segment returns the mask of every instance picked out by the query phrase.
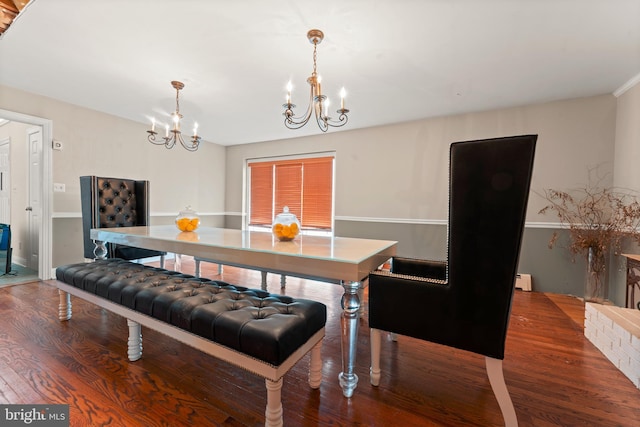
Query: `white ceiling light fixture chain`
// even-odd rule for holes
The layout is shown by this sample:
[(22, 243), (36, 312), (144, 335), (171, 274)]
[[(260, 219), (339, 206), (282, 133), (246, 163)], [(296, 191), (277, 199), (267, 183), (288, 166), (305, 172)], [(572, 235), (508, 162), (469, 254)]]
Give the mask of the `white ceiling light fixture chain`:
[(197, 134), (198, 126), (197, 122), (194, 125), (193, 134), (190, 138), (190, 144), (184, 141), (180, 127), (180, 121), (183, 117), (179, 109), (179, 91), (184, 88), (184, 83), (177, 81), (172, 81), (171, 84), (174, 89), (176, 89), (176, 110), (171, 114), (173, 125), (172, 130), (168, 124), (165, 125), (165, 136), (160, 138), (158, 141), (156, 138), (157, 133), (155, 130), (155, 119), (152, 119), (152, 129), (147, 131), (148, 135), (148, 141), (156, 145), (163, 145), (168, 149), (172, 148), (179, 142), (187, 151), (195, 151), (198, 149), (201, 139)]
[(339, 114), (337, 120), (329, 116), (329, 108), (330, 102), (326, 95), (323, 95), (321, 89), (321, 78), (317, 73), (317, 45), (322, 42), (324, 36), (323, 32), (317, 29), (312, 29), (307, 34), (308, 40), (314, 45), (313, 58), (313, 71), (311, 75), (307, 80), (310, 86), (310, 97), (308, 106), (306, 112), (301, 116), (295, 117), (293, 111), (296, 105), (291, 103), (291, 95), (292, 85), (290, 80), (287, 85), (287, 92), (286, 103), (282, 105), (285, 109), (283, 115), (285, 116), (284, 123), (287, 128), (292, 129), (298, 129), (307, 124), (313, 112), (317, 123), (322, 132), (326, 132), (331, 127), (342, 127), (348, 122), (348, 118), (347, 114), (349, 110), (345, 108), (345, 102), (346, 92), (343, 86), (340, 93), (341, 99), (341, 108), (335, 111)]

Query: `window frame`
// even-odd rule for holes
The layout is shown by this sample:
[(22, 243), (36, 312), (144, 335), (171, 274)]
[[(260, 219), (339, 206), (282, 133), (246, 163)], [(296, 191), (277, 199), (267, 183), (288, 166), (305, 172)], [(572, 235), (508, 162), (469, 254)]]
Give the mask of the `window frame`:
[[(320, 152), (280, 156), (271, 156), (248, 158), (245, 159), (245, 172), (244, 177), (245, 183), (244, 212), (243, 229), (254, 231), (258, 231), (271, 232), (271, 224), (267, 225), (251, 225), (252, 175), (252, 168), (251, 164), (260, 163), (294, 162), (299, 161), (303, 162), (308, 159), (312, 159), (326, 157), (332, 158), (331, 167), (331, 187), (330, 228), (325, 230), (321, 229), (311, 229), (302, 227), (301, 232), (302, 235), (314, 235), (333, 236), (335, 228), (335, 187), (336, 165), (336, 154), (334, 150), (327, 152)], [(272, 210), (272, 220), (275, 215), (281, 212), (274, 212), (275, 204), (274, 194), (271, 195)], [(275, 175), (272, 178), (272, 186), (271, 190), (275, 194), (275, 186), (276, 182)]]

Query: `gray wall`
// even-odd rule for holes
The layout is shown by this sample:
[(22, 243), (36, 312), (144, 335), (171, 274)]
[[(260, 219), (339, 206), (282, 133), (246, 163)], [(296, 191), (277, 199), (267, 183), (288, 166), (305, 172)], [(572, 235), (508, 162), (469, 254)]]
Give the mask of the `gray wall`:
[[(527, 221), (519, 272), (532, 274), (534, 290), (582, 295), (585, 267), (582, 258), (573, 259), (563, 247), (548, 248), (549, 239), (558, 226), (555, 217), (537, 214), (546, 202), (540, 195), (545, 188), (570, 189), (585, 185), (588, 168), (598, 165), (608, 185), (613, 184), (617, 99), (612, 94), (497, 110), (429, 119), (373, 128), (323, 134), (316, 136), (228, 147), (226, 151), (226, 226), (240, 228), (242, 224), (244, 163), (249, 158), (286, 155), (318, 151), (336, 151), (335, 229), (338, 236), (397, 239), (399, 255), (426, 258), (444, 259), (446, 254), (446, 226), (448, 195), (448, 149), (451, 142), (472, 139), (532, 133), (539, 135)], [(620, 283), (613, 283), (611, 295), (619, 295)]]
[[(636, 192), (640, 191), (640, 84), (637, 84), (618, 96), (617, 104), (615, 158), (614, 185), (619, 188), (631, 190)], [(616, 261), (615, 268), (611, 268), (610, 283), (617, 284), (626, 283), (626, 270), (620, 266), (620, 262)], [(610, 299), (620, 306), (625, 300), (625, 286), (615, 286), (611, 288)], [(640, 254), (640, 248), (637, 244), (627, 243), (621, 252)]]
[[(225, 147), (204, 140), (198, 152), (190, 153), (180, 147), (169, 150), (147, 142), (147, 125), (4, 86), (0, 88), (0, 109), (53, 120), (53, 138), (62, 142), (64, 150), (52, 152), (53, 182), (66, 184), (66, 193), (53, 192), (52, 247), (52, 267), (83, 260), (81, 227), (79, 175), (94, 175), (149, 180), (152, 222), (171, 222), (179, 212), (189, 205), (203, 216), (203, 224), (221, 227), (224, 221), (225, 163)], [(44, 149), (51, 149), (50, 143), (44, 142)]]
[[(189, 204), (200, 213), (205, 225), (241, 228), (244, 197), (244, 165), (247, 158), (286, 155), (323, 151), (336, 151), (335, 227), (337, 235), (398, 240), (400, 255), (443, 259), (446, 248), (448, 145), (454, 141), (529, 133), (539, 134), (532, 188), (519, 272), (532, 274), (534, 290), (581, 295), (585, 268), (579, 259), (574, 263), (563, 248), (547, 249), (547, 240), (558, 225), (553, 217), (537, 214), (545, 202), (538, 194), (545, 188), (568, 189), (585, 184), (587, 167), (597, 165), (612, 178), (606, 183), (613, 184), (614, 160), (623, 166), (615, 168), (616, 179), (628, 187), (638, 188), (638, 172), (628, 162), (630, 156), (637, 156), (639, 91), (637, 87), (620, 97), (605, 95), (454, 116), (436, 118), (366, 129), (354, 129), (308, 137), (226, 147), (207, 142), (194, 154), (178, 148), (169, 151), (146, 142), (146, 125), (2, 86), (1, 109), (53, 120), (53, 136), (64, 143), (64, 151), (53, 151), (53, 182), (65, 183), (67, 192), (53, 194), (53, 266), (78, 261), (82, 258), (78, 176), (88, 174), (150, 179), (152, 224), (171, 223), (177, 212)], [(612, 298), (618, 303), (624, 300), (624, 283), (618, 261), (611, 268)]]
[[(447, 184), (449, 144), (455, 141), (532, 133), (539, 134), (532, 187), (535, 193), (547, 188), (567, 189), (581, 185), (587, 179), (587, 167), (601, 164), (602, 173), (608, 173), (607, 183), (612, 183), (616, 120), (616, 99), (612, 94), (491, 111), (428, 119), (400, 124), (322, 134), (314, 136), (226, 147), (226, 193), (225, 204), (227, 213), (242, 213), (244, 165), (247, 158), (287, 155), (323, 151), (336, 151), (335, 218), (417, 222), (447, 220)], [(531, 222), (555, 222), (554, 218), (536, 214), (544, 204), (544, 200), (534, 195), (530, 199), (527, 220)]]
[[(554, 230), (546, 228), (526, 228), (524, 234), (518, 272), (532, 275), (532, 287), (533, 291), (569, 294), (579, 296), (583, 296), (583, 281), (585, 269), (585, 261), (579, 257), (572, 260), (568, 252), (560, 246), (550, 250), (547, 246), (550, 238)], [(445, 260), (447, 248), (447, 230), (446, 225), (378, 223), (349, 221), (336, 221), (336, 234), (345, 237), (364, 237), (398, 241), (398, 255), (402, 256), (436, 260)], [(566, 233), (561, 232), (561, 242), (566, 238)]]

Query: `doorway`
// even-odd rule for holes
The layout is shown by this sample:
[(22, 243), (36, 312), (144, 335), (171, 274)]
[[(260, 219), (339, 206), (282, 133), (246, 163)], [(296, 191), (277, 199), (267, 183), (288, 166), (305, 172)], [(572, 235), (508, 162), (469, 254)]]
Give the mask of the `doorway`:
[[(11, 170), (10, 157), (11, 137), (1, 137), (0, 140), (0, 223), (5, 224), (9, 224), (11, 219), (10, 212), (10, 178)], [(1, 123), (0, 126), (8, 123)]]
[(20, 166), (27, 169), (27, 195), (23, 203), (27, 214), (25, 224), (25, 244), (30, 248), (25, 256), (26, 265), (38, 272), (38, 278), (44, 281), (53, 277), (51, 244), (52, 238), (52, 166), (51, 146), (46, 141), (52, 141), (52, 124), (51, 120), (0, 109), (0, 119), (31, 125), (21, 141), (11, 140), (13, 144), (19, 143), (27, 145), (27, 158), (24, 165), (10, 165), (14, 167)]

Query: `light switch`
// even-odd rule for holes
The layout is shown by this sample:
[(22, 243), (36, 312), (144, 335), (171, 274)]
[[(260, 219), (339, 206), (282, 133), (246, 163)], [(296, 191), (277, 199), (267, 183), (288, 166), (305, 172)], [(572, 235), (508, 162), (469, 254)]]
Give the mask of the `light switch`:
[(65, 192), (65, 184), (63, 183), (54, 183), (53, 186), (53, 191), (56, 192)]

